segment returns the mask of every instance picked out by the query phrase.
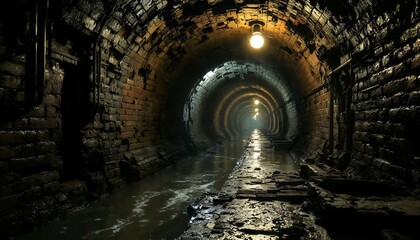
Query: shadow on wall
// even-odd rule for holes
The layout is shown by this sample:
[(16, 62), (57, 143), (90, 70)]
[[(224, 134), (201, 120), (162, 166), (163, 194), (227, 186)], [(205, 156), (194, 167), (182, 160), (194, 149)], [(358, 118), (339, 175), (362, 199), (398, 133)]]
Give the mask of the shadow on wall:
[(90, 94), (92, 87), (89, 76), (91, 72), (89, 61), (81, 59), (81, 60), (77, 66), (68, 64), (63, 66), (66, 73), (63, 81), (62, 96), (62, 105), (61, 109), (62, 119), (62, 143), (60, 147), (60, 153), (63, 158), (63, 173), (62, 178), (67, 179), (82, 178), (84, 169), (87, 167), (82, 154), (83, 152), (83, 140), (82, 131), (83, 127), (94, 119), (95, 109), (90, 98)]

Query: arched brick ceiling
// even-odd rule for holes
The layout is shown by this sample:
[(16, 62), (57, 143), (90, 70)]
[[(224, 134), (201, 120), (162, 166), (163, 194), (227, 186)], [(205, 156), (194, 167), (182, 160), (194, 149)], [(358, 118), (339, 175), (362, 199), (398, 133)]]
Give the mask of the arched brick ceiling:
[[(234, 61), (240, 63), (234, 71), (252, 66), (267, 66), (268, 71), (259, 71), (261, 80), (277, 88), (278, 102), (273, 103), (289, 102), (290, 106), (283, 108), (286, 114), (285, 118), (295, 118), (296, 110), (293, 101), (311, 91), (324, 81), (323, 76), (330, 68), (325, 60), (328, 50), (341, 39), (335, 39), (343, 30), (346, 24), (356, 17), (356, 12), (352, 7), (364, 9), (367, 1), (350, 0), (342, 1), (324, 0), (320, 1), (304, 0), (274, 0), (270, 1), (252, 0), (248, 1), (232, 0), (181, 0), (169, 1), (163, 0), (99, 1), (81, 1), (75, 2), (62, 1), (64, 8), (62, 19), (87, 35), (101, 37), (99, 42), (105, 58), (111, 63), (117, 64), (121, 61), (126, 69), (141, 76), (142, 81), (153, 81), (153, 88), (160, 88), (158, 105), (165, 101), (170, 103), (178, 101), (178, 105), (182, 105), (184, 100), (206, 73), (227, 62)], [(254, 20), (264, 21), (263, 33), (266, 39), (266, 44), (261, 50), (254, 50), (249, 47), (250, 28), (249, 23)], [(291, 130), (295, 134), (296, 122), (290, 122)], [(228, 75), (233, 73), (227, 68), (223, 74)], [(212, 85), (206, 87), (211, 92)], [(170, 91), (176, 87), (176, 92)]]
[[(189, 1), (138, 0), (126, 1), (82, 1), (71, 5), (63, 14), (65, 21), (78, 28), (83, 32), (98, 34), (99, 30), (104, 38), (102, 42), (103, 47), (109, 51), (111, 56), (118, 58), (134, 52), (140, 56), (128, 56), (144, 67), (148, 65), (157, 66), (173, 66), (173, 61), (177, 61), (190, 54), (194, 54), (193, 50), (206, 41), (224, 41), (235, 38), (239, 39), (236, 43), (243, 43), (242, 39), (247, 39), (250, 29), (248, 23), (253, 20), (262, 20), (265, 24), (263, 30), (270, 46), (270, 52), (274, 55), (282, 55), (288, 58), (292, 62), (299, 64), (304, 72), (309, 76), (318, 75), (320, 69), (317, 53), (318, 49), (330, 48), (335, 41), (335, 37), (343, 28), (343, 19), (347, 21), (352, 17), (352, 9), (347, 1), (305, 1), (301, 0), (279, 1), (240, 1), (236, 0), (212, 1), (193, 0)], [(114, 10), (106, 21), (106, 13)], [(332, 12), (326, 7), (327, 3), (330, 8), (337, 12)], [(102, 28), (102, 22), (106, 22)]]

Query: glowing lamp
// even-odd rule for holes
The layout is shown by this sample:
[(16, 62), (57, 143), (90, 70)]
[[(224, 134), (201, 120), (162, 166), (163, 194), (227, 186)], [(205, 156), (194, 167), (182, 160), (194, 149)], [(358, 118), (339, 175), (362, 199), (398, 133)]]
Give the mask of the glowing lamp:
[(264, 44), (264, 38), (262, 35), (262, 31), (261, 31), (263, 23), (259, 21), (257, 21), (250, 23), (251, 25), (252, 35), (250, 39), (250, 44), (253, 48), (257, 49), (261, 48)]

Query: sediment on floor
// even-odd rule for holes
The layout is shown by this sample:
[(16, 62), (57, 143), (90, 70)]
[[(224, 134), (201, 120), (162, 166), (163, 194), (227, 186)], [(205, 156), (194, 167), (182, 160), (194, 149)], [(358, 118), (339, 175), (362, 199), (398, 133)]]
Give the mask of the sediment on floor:
[(179, 239), (286, 239), (329, 239), (328, 235), (324, 229), (316, 225), (310, 214), (301, 211), (302, 204), (307, 198), (307, 187), (304, 179), (298, 175), (298, 164), (291, 159), (286, 163), (279, 159), (280, 155), (276, 154), (271, 141), (257, 129), (251, 136), (241, 159), (222, 189), (219, 193), (208, 193), (189, 207), (189, 212), (192, 216), (189, 227)]
[(219, 193), (207, 193), (195, 202), (189, 206), (188, 210), (192, 217), (187, 230), (178, 239), (382, 239), (386, 240), (395, 239), (419, 239), (420, 233), (415, 226), (420, 220), (420, 202), (419, 197), (412, 194), (404, 186), (382, 181), (351, 177), (340, 171), (320, 162), (303, 161), (299, 163), (289, 158), (287, 152), (277, 149), (285, 149), (270, 141), (272, 137), (257, 130), (250, 136), (242, 157)]

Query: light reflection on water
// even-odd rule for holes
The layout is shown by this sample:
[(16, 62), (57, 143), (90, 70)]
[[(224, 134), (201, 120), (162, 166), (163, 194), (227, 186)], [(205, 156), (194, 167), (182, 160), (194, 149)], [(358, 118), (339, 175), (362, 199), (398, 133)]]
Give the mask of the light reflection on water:
[[(186, 228), (189, 220), (186, 212), (187, 206), (200, 196), (207, 191), (219, 191), (240, 158), (248, 141), (243, 140), (214, 147), (203, 153), (196, 156), (186, 158), (138, 182), (132, 183), (99, 200), (90, 206), (54, 221), (29, 234), (15, 238), (21, 240), (41, 240), (108, 239), (173, 239), (179, 236)], [(281, 165), (284, 171), (296, 171), (298, 165), (287, 152), (273, 153), (260, 158), (260, 152), (254, 152), (261, 161), (274, 162)], [(259, 142), (255, 148), (261, 148)]]
[(153, 175), (115, 191), (111, 194), (99, 200), (90, 206), (47, 224), (32, 233), (16, 237), (21, 240), (76, 239), (173, 239), (180, 235), (185, 229), (189, 220), (186, 211), (187, 206), (198, 197), (207, 191), (219, 191), (242, 154), (245, 142), (239, 141), (213, 147), (205, 154), (201, 154), (178, 161), (175, 165), (166, 168)]

